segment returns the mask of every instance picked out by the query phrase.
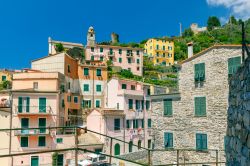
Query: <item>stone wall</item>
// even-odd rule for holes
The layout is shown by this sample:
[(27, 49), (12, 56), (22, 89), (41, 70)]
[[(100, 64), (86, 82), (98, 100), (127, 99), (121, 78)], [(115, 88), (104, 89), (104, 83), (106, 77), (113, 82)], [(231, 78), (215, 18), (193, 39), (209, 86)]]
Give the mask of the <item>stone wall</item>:
[[(173, 132), (173, 149), (193, 149), (194, 151), (185, 152), (187, 162), (216, 162), (216, 154), (214, 150), (220, 150), (219, 157), (219, 161), (225, 161), (224, 146), (224, 138), (226, 134), (228, 101), (228, 59), (234, 57), (241, 56), (241, 48), (238, 46), (215, 46), (183, 63), (179, 72), (179, 98), (169, 95), (157, 97), (159, 98), (152, 101), (152, 108), (153, 112), (152, 117), (152, 125), (155, 137), (155, 149), (164, 149), (164, 140), (163, 138), (164, 132)], [(153, 152), (153, 161), (162, 162), (158, 164), (176, 163), (176, 152), (172, 153), (168, 152)], [(202, 86), (196, 86), (194, 80), (194, 65), (198, 63), (205, 63), (205, 72), (206, 78)], [(199, 117), (195, 116), (194, 105), (194, 97), (206, 97), (206, 116)], [(207, 146), (208, 150), (202, 153), (194, 150), (196, 149), (196, 133), (207, 134)], [(163, 100), (168, 98), (173, 98), (173, 116), (163, 116)]]
[(225, 139), (226, 151), (227, 165), (232, 166), (250, 166), (250, 58), (248, 58), (242, 66), (234, 76), (230, 79), (229, 96), (228, 120), (227, 135)]

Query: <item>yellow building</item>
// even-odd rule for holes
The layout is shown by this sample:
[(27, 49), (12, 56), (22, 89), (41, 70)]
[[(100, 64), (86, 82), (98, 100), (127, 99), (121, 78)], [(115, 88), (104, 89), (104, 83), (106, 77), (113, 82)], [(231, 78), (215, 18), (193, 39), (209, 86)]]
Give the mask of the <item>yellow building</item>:
[(173, 65), (174, 63), (174, 43), (173, 41), (169, 41), (161, 39), (154, 39), (152, 38), (147, 41), (144, 46), (145, 52), (148, 56), (152, 57), (153, 62), (156, 66), (156, 64), (160, 64), (168, 66), (169, 65)]
[(0, 83), (3, 81), (11, 81), (12, 79), (12, 77), (13, 71), (4, 70), (0, 70)]

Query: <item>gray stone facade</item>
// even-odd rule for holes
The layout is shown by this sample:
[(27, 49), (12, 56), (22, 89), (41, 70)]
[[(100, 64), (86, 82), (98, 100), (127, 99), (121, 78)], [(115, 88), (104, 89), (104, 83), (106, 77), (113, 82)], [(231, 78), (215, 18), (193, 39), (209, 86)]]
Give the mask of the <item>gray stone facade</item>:
[[(157, 150), (153, 152), (153, 160), (154, 164), (167, 164), (176, 163), (176, 153), (175, 149), (188, 149), (190, 150), (180, 151), (179, 163), (184, 163), (184, 157), (186, 163), (191, 162), (216, 162), (216, 150), (219, 150), (218, 157), (218, 161), (225, 161), (224, 146), (224, 138), (226, 134), (227, 120), (228, 96), (229, 91), (228, 88), (228, 58), (241, 56), (241, 46), (213, 46), (205, 51), (201, 52), (186, 60), (182, 64), (179, 73), (179, 94), (169, 94), (152, 96), (152, 108), (153, 112), (152, 117), (152, 125), (155, 137), (154, 144), (155, 142), (155, 149), (164, 149), (164, 132), (169, 132), (173, 133), (173, 151), (161, 152)], [(195, 84), (194, 77), (194, 65), (200, 63), (205, 63), (205, 81), (201, 84)], [(195, 104), (194, 97), (206, 97), (206, 112), (205, 116), (195, 116)], [(203, 151), (196, 151), (196, 133), (207, 134), (207, 150)], [(163, 99), (172, 99), (172, 109), (173, 111), (172, 116), (164, 116), (163, 113), (164, 108), (163, 103)]]
[(250, 59), (249, 57), (242, 66), (234, 76), (230, 79), (229, 96), (228, 120), (227, 135), (225, 141), (226, 147), (226, 151), (227, 165), (232, 166), (250, 166)]

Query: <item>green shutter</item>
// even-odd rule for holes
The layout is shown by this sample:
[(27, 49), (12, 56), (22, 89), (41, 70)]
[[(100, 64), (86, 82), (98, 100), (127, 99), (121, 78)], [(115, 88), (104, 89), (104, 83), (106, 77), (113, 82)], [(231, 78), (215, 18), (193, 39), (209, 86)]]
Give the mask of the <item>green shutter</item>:
[(228, 72), (229, 76), (237, 72), (237, 69), (240, 67), (241, 63), (241, 57), (236, 57), (232, 58), (229, 58), (228, 61)]
[(29, 112), (30, 110), (30, 97), (27, 97), (26, 100), (26, 112)]
[(89, 90), (89, 85), (88, 84), (84, 84), (84, 92), (88, 92)]
[(150, 108), (150, 101), (146, 100), (146, 110), (149, 110)]
[(100, 48), (100, 52), (103, 52), (103, 48), (101, 46)]
[(43, 128), (39, 130), (39, 133), (46, 133), (46, 128), (45, 130), (46, 126), (46, 118), (39, 118), (39, 125), (38, 123), (39, 127), (39, 128)]
[(32, 156), (31, 159), (31, 166), (39, 166), (39, 157), (37, 156)]
[(195, 97), (195, 115), (198, 116), (205, 116), (206, 114), (206, 97)]
[(115, 149), (115, 153), (113, 154), (118, 155), (120, 155), (120, 146), (117, 142), (117, 145), (116, 143), (114, 147)]
[(96, 108), (100, 108), (100, 100), (96, 100)]
[(129, 103), (129, 109), (133, 109), (133, 99), (128, 99)]
[(38, 146), (43, 146), (41, 147), (46, 146), (46, 137), (44, 136), (39, 136), (38, 139)]
[(141, 122), (142, 128), (144, 128), (144, 119), (142, 119)]
[(167, 99), (169, 100), (164, 100), (164, 115), (169, 116), (173, 115), (172, 114), (172, 99)]
[(20, 143), (21, 141), (21, 147), (28, 147), (28, 139), (29, 141), (28, 137), (21, 137)]
[(141, 63), (140, 62), (140, 59), (137, 59), (137, 64)]
[(119, 58), (119, 63), (122, 63), (122, 58)]
[(120, 119), (114, 119), (114, 130), (120, 130)]
[(122, 89), (127, 89), (127, 85), (126, 84), (122, 84)]
[(122, 54), (122, 49), (119, 49), (119, 54)]
[(46, 113), (46, 98), (39, 98), (39, 112), (42, 113)]
[(172, 148), (173, 146), (173, 133), (165, 132), (164, 135), (164, 144), (165, 148)]
[(129, 130), (130, 126), (130, 120), (126, 120), (126, 128), (128, 128)]
[(101, 92), (101, 85), (96, 85), (96, 92)]
[(136, 120), (133, 120), (133, 129), (137, 128), (136, 127)]
[(129, 152), (132, 152), (133, 146), (133, 142), (131, 140), (129, 143)]
[(151, 119), (148, 119), (148, 128), (151, 128)]
[(101, 69), (97, 69), (96, 72), (96, 76), (101, 76)]
[(88, 68), (84, 68), (84, 76), (88, 76), (89, 74), (89, 69)]
[(194, 74), (195, 72), (194, 78), (196, 82), (199, 81), (197, 82), (202, 81), (206, 80), (205, 79), (205, 63), (198, 63), (200, 64), (195, 64), (195, 68), (194, 66), (195, 71)]
[(23, 100), (22, 97), (18, 97), (18, 112), (21, 113), (22, 113), (22, 104)]

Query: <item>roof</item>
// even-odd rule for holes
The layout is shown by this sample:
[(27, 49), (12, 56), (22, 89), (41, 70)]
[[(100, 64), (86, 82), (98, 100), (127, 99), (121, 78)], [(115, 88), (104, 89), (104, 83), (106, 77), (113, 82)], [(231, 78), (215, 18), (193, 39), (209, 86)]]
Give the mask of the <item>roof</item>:
[(203, 55), (208, 52), (214, 49), (221, 48), (240, 48), (243, 46), (241, 45), (230, 45), (224, 44), (226, 45), (215, 45), (208, 48), (196, 54), (191, 57), (186, 59), (179, 63), (182, 64), (188, 62), (202, 55)]
[(61, 54), (64, 54), (64, 56), (67, 56), (72, 59), (77, 61), (77, 60), (73, 58), (65, 52), (60, 52), (55, 54), (49, 55), (47, 55), (37, 59), (30, 61), (32, 62), (39, 61), (39, 60), (47, 58)]
[(67, 42), (63, 41), (59, 41), (53, 40), (50, 38), (49, 39), (49, 43), (60, 43), (64, 45), (68, 45), (73, 46), (82, 47), (83, 48), (84, 47), (83, 44), (79, 43)]
[(103, 144), (100, 139), (95, 136), (94, 134), (88, 132), (83, 134), (82, 133), (79, 137), (78, 135), (79, 146), (83, 145), (82, 146), (86, 145), (84, 146), (89, 145), (103, 145)]
[(12, 90), (12, 92), (18, 92), (33, 93), (57, 93), (61, 91), (52, 91), (40, 90), (36, 90), (32, 88), (28, 89), (24, 89)]
[(165, 93), (167, 94), (162, 94), (150, 95), (152, 101), (155, 100), (153, 101), (157, 100), (170, 99), (175, 100), (179, 100), (181, 98), (180, 93)]

